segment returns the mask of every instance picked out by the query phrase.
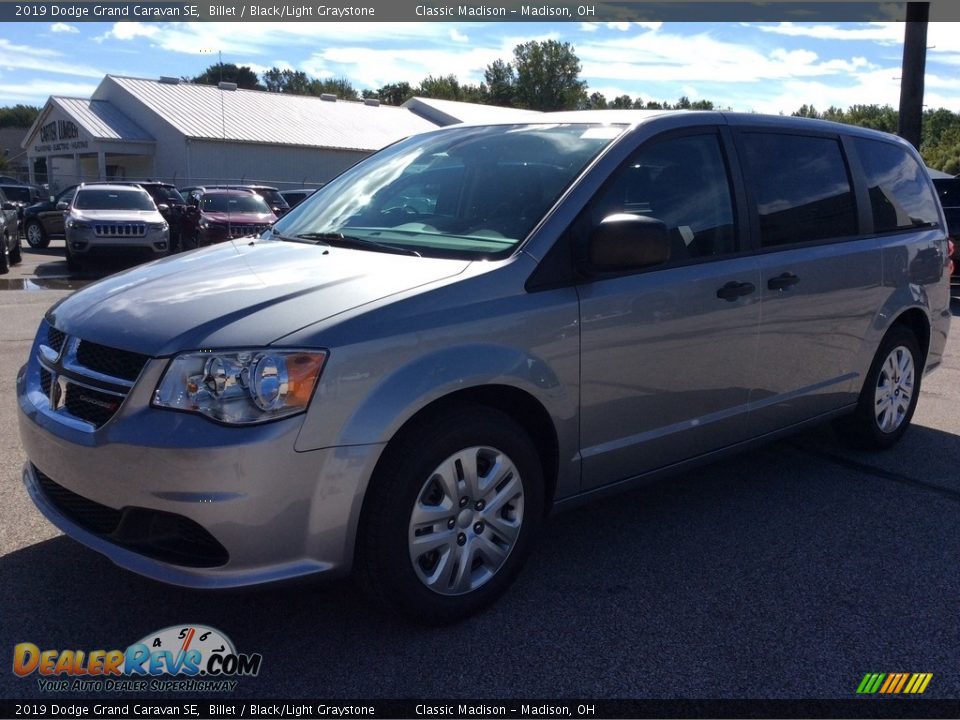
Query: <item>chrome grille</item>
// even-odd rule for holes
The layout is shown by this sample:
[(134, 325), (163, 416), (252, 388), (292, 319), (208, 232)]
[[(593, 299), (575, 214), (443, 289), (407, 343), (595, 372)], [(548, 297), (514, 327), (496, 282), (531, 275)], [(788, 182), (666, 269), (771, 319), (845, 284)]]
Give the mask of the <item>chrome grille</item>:
[(148, 356), (108, 347), (67, 335), (45, 323), (46, 328), (41, 328), (38, 358), (39, 366), (39, 390), (47, 402), (46, 412), (76, 427), (90, 432), (103, 426), (116, 414), (143, 368), (149, 360)]
[(100, 237), (144, 237), (146, 234), (146, 223), (95, 223), (94, 228), (95, 234)]
[(258, 235), (265, 231), (270, 225), (240, 224), (233, 224), (228, 227), (228, 233), (231, 238), (236, 238), (251, 235)]

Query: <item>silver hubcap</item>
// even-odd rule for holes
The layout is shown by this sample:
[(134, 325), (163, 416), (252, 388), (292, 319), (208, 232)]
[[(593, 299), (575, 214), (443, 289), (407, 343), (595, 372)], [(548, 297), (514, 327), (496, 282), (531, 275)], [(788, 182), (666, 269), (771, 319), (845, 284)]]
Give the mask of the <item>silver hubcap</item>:
[(891, 351), (881, 367), (875, 394), (875, 415), (877, 424), (881, 431), (888, 433), (894, 432), (903, 422), (910, 406), (914, 391), (915, 370), (912, 353), (905, 346), (898, 346)]
[(27, 234), (28, 244), (35, 245), (40, 243), (42, 239), (40, 228), (34, 224), (30, 224), (27, 229)]
[(430, 475), (421, 488), (411, 513), (408, 530), (408, 545), (410, 557), (417, 576), (428, 588), (441, 595), (461, 595), (475, 590), (490, 580), (504, 565), (519, 536), (523, 518), (524, 500), (522, 480), (512, 460), (499, 450), (489, 447), (471, 447), (458, 452), (443, 461)]

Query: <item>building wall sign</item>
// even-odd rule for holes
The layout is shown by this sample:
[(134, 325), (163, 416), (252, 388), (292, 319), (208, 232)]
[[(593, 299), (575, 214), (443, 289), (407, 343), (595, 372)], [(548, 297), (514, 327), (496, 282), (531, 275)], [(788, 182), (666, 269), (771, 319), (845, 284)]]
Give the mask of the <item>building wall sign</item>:
[(71, 152), (89, 149), (89, 141), (81, 137), (80, 129), (71, 119), (52, 120), (39, 128), (38, 141), (33, 148), (34, 152), (38, 154), (47, 154), (61, 152)]

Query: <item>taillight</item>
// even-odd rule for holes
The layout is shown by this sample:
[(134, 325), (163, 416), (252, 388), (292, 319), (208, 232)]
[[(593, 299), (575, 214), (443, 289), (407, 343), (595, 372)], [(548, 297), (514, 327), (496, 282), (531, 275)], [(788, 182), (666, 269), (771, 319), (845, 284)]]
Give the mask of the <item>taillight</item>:
[(956, 248), (954, 240), (952, 238), (948, 238), (948, 257), (950, 258), (949, 269), (949, 273), (952, 277), (955, 271), (955, 265), (954, 256)]

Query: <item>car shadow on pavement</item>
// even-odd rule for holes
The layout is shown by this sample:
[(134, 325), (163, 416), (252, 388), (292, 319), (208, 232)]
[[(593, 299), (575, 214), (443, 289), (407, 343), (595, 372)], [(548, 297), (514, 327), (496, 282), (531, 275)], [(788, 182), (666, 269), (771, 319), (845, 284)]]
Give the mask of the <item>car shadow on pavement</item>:
[[(0, 557), (0, 586), (7, 589), (0, 651), (8, 653), (15, 642), (32, 642), (44, 648), (121, 649), (154, 631), (178, 624), (206, 623), (230, 636), (239, 651), (263, 653), (263, 669), (257, 678), (244, 678), (232, 697), (419, 697), (589, 697), (593, 698), (684, 697), (852, 697), (866, 666), (935, 672), (945, 688), (960, 686), (955, 660), (960, 631), (955, 615), (960, 579), (954, 568), (960, 541), (955, 530), (960, 512), (960, 437), (916, 425), (895, 450), (873, 455), (849, 452), (824, 428), (552, 517), (517, 584), (492, 608), (455, 626), (425, 629), (374, 609), (348, 580), (235, 592), (197, 592), (158, 584), (131, 574), (63, 536)], [(0, 697), (36, 697), (36, 681), (0, 673)]]

